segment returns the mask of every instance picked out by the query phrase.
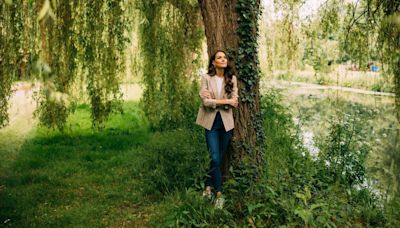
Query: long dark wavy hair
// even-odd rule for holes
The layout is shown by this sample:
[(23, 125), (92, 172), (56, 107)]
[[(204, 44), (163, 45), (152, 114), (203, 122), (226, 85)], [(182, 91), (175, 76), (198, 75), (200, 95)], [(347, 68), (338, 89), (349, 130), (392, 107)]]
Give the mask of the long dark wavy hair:
[(224, 53), (228, 60), (228, 62), (227, 66), (224, 70), (225, 88), (225, 92), (229, 95), (231, 95), (233, 89), (233, 85), (232, 78), (234, 74), (234, 70), (233, 69), (230, 65), (229, 63), (229, 59), (225, 51), (221, 50), (217, 50), (211, 57), (209, 60), (208, 70), (208, 74), (211, 76), (215, 76), (216, 74), (216, 69), (214, 65), (212, 64), (216, 57), (216, 54), (220, 52)]

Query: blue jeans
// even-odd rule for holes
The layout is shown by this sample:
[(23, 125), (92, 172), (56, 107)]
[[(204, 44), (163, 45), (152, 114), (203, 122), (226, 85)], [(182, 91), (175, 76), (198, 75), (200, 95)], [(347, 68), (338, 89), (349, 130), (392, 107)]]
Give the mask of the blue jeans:
[(211, 130), (205, 130), (206, 140), (208, 150), (211, 156), (211, 161), (209, 173), (206, 183), (206, 186), (213, 186), (216, 192), (222, 192), (222, 182), (221, 165), (223, 157), (227, 149), (232, 137), (233, 130), (226, 132), (223, 124), (221, 116), (218, 111)]

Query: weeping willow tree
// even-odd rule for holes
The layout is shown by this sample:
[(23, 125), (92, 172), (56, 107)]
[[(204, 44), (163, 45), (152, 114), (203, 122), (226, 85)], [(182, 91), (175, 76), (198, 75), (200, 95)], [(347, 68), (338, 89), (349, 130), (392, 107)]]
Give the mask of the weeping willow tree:
[[(0, 5), (0, 84), (0, 128), (6, 126), (9, 120), (8, 115), (9, 99), (12, 91), (11, 87), (14, 80), (25, 76), (27, 67), (29, 60), (27, 57), (29, 52), (34, 52), (35, 48), (32, 44), (32, 40), (28, 35), (33, 33), (33, 27), (29, 25), (34, 21), (28, 18), (33, 15), (35, 4), (34, 2), (23, 2), (19, 1), (14, 3), (10, 1), (2, 1)], [(32, 47), (29, 51), (28, 47)]]
[(119, 87), (120, 74), (124, 68), (123, 56), (127, 39), (124, 32), (128, 30), (130, 24), (129, 15), (125, 14), (125, 9), (130, 3), (126, 1), (109, 0), (91, 1), (57, 1), (53, 0), (31, 1), (24, 1), (4, 1), (8, 4), (1, 4), (1, 57), (1, 109), (0, 116), (1, 126), (6, 125), (8, 117), (7, 112), (11, 85), (14, 79), (37, 78), (40, 82), (40, 91), (36, 97), (38, 105), (35, 113), (39, 118), (41, 124), (53, 128), (63, 129), (74, 102), (70, 96), (72, 84), (79, 78), (86, 83), (86, 88), (91, 106), (91, 114), (94, 127), (102, 127), (111, 111), (121, 109), (121, 95)]
[(338, 38), (340, 27), (343, 23), (342, 17), (339, 14), (339, 6), (338, 1), (334, 1), (330, 2), (325, 2), (325, 6), (321, 7), (318, 13), (315, 17), (310, 17), (306, 19), (302, 26), (303, 44), (304, 48), (302, 62), (313, 67), (315, 74), (317, 78), (321, 75), (320, 79), (317, 79), (321, 84), (324, 77), (324, 73), (329, 73), (331, 69), (330, 66), (336, 61), (338, 61), (339, 52), (337, 48), (338, 44)]
[(5, 126), (8, 122), (8, 117), (7, 113), (9, 104), (8, 103), (9, 98), (11, 93), (11, 87), (13, 79), (16, 73), (16, 69), (12, 67), (16, 64), (12, 60), (17, 59), (17, 54), (15, 46), (19, 43), (10, 41), (12, 40), (11, 34), (15, 34), (15, 32), (19, 27), (15, 21), (12, 21), (16, 18), (12, 16), (17, 12), (17, 6), (7, 5), (1, 2), (0, 7), (0, 60), (0, 127)]
[(392, 79), (395, 88), (396, 100), (395, 98), (397, 120), (398, 119), (400, 123), (400, 18), (400, 1), (394, 1), (386, 0), (382, 1), (370, 0), (365, 0), (355, 2), (357, 3), (347, 5), (348, 9), (343, 33), (341, 39), (341, 51), (351, 59), (358, 61), (360, 66), (366, 66), (368, 61), (373, 60), (377, 60), (382, 63), (383, 73)]
[[(391, 1), (388, 0), (384, 1), (380, 1), (374, 2), (377, 8), (374, 10), (379, 10), (380, 3), (382, 5), (384, 17), (381, 23), (381, 29), (379, 34), (379, 38), (381, 50), (382, 59), (388, 66), (388, 72), (394, 76), (394, 80), (396, 97), (396, 101), (397, 118), (400, 124), (400, 1)], [(369, 4), (373, 4), (371, 0)]]
[(232, 63), (238, 74), (240, 94), (240, 105), (235, 114), (236, 119), (234, 156), (237, 162), (246, 156), (259, 164), (262, 157), (260, 148), (263, 136), (260, 110), (259, 79), (260, 75), (257, 56), (258, 19), (261, 13), (259, 0), (205, 1), (186, 0), (140, 1), (135, 2), (111, 0), (87, 1), (57, 1), (53, 0), (31, 1), (26, 0), (17, 2), (7, 1), (7, 5), (2, 4), (1, 9), (2, 42), (1, 57), (2, 71), (1, 110), (2, 124), (7, 122), (7, 101), (10, 95), (12, 81), (16, 78), (37, 78), (40, 82), (40, 91), (37, 96), (38, 106), (36, 113), (42, 125), (63, 130), (69, 114), (75, 106), (71, 94), (72, 86), (78, 80), (86, 85), (94, 127), (102, 127), (109, 114), (121, 108), (120, 74), (124, 69), (124, 52), (127, 40), (125, 35), (131, 25), (132, 9), (133, 3), (140, 13), (140, 42), (143, 59), (143, 83), (145, 87), (142, 104), (153, 126), (172, 128), (182, 126), (183, 120), (194, 121), (198, 99), (197, 82), (193, 79), (201, 58), (200, 52), (204, 34), (207, 40), (207, 51), (209, 55), (219, 48), (227, 50)]
[(141, 19), (139, 39), (142, 60), (143, 82), (145, 86), (142, 101), (143, 108), (153, 129), (170, 129), (185, 126), (189, 126), (193, 119), (196, 105), (198, 105), (196, 94), (198, 86), (195, 77), (202, 59), (201, 52), (201, 46), (203, 39), (203, 31), (200, 25), (200, 16), (198, 7), (196, 2), (192, 1), (172, 1), (162, 0), (158, 1), (138, 1), (137, 6), (139, 10)]
[(280, 54), (279, 58), (281, 61), (280, 66), (284, 69), (288, 69), (290, 74), (298, 67), (298, 63), (300, 51), (300, 30), (299, 15), (299, 11), (301, 7), (305, 2), (304, 0), (292, 0), (278, 1), (274, 0), (275, 7), (278, 11), (282, 13), (282, 18), (277, 24), (279, 37), (278, 38), (280, 46), (277, 50), (280, 50)]
[(73, 79), (75, 68), (74, 55), (75, 51), (71, 36), (72, 36), (71, 30), (72, 20), (71, 10), (69, 2), (61, 2), (57, 5), (53, 4), (49, 1), (44, 1), (38, 16), (39, 22), (39, 33), (38, 37), (40, 48), (39, 54), (40, 66), (39, 75), (40, 79), (43, 83), (37, 100), (39, 105), (35, 113), (39, 116), (40, 122), (48, 127), (57, 127), (62, 130), (68, 116), (68, 111), (66, 95), (68, 94), (69, 87)]
[[(384, 17), (381, 23), (381, 29), (379, 35), (380, 46), (382, 51), (382, 59), (388, 66), (388, 72), (393, 75), (394, 79), (396, 99), (395, 99), (397, 119), (400, 124), (400, 1), (379, 1), (375, 2), (371, 0), (371, 4), (375, 3), (376, 9), (374, 10), (379, 10), (380, 3), (382, 5)], [(400, 221), (399, 217), (400, 215), (399, 210), (400, 206), (399, 202), (400, 196), (400, 127), (398, 123), (395, 139), (394, 137), (395, 143), (387, 149), (386, 157), (384, 161), (389, 168), (392, 179), (390, 182), (392, 186), (392, 193), (389, 198), (391, 204), (393, 209), (389, 214), (392, 216), (397, 223), (393, 222), (392, 226), (400, 226)]]
[[(376, 60), (377, 40), (378, 30), (379, 26), (372, 20), (372, 15), (366, 15), (365, 17), (361, 17), (364, 13), (362, 8), (369, 5), (364, 1), (354, 3), (345, 5), (346, 9), (346, 15), (345, 15), (340, 38), (341, 42), (339, 47), (341, 51), (343, 60), (349, 60), (352, 62), (357, 64), (360, 68), (360, 69), (365, 70), (368, 62), (372, 60)], [(332, 4), (338, 4), (340, 3), (334, 2)], [(336, 11), (336, 15), (340, 12)]]
[[(86, 88), (89, 96), (94, 127), (102, 127), (110, 113), (121, 108), (121, 94), (119, 89), (120, 75), (124, 65), (123, 57), (126, 39), (124, 33), (127, 21), (124, 11), (124, 2), (110, 0), (108, 1), (91, 1), (87, 2), (75, 1), (59, 2), (56, 6), (54, 20), (48, 17), (43, 19), (41, 28), (42, 49), (45, 53), (43, 58), (52, 70), (47, 78), (45, 86), (41, 93), (39, 111), (41, 122), (50, 127), (56, 126), (62, 128), (68, 113), (67, 100), (62, 95), (67, 95), (73, 79), (77, 77), (84, 77), (87, 84)], [(53, 50), (47, 48), (42, 44), (47, 41)], [(58, 53), (51, 56), (46, 57), (47, 53)]]

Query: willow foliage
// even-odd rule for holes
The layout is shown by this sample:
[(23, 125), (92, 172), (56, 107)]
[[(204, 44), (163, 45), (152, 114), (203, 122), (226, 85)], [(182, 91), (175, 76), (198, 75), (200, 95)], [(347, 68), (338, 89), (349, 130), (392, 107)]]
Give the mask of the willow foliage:
[(5, 126), (8, 122), (9, 118), (7, 113), (9, 105), (9, 100), (11, 92), (12, 81), (19, 75), (20, 68), (18, 66), (24, 63), (25, 59), (23, 58), (24, 22), (22, 19), (23, 13), (21, 9), (23, 5), (20, 1), (14, 4), (8, 3), (4, 5), (3, 1), (0, 5), (0, 128)]
[(63, 129), (67, 118), (74, 105), (74, 101), (70, 97), (73, 83), (79, 78), (81, 82), (85, 83), (91, 106), (93, 123), (94, 127), (102, 127), (108, 116), (113, 110), (117, 110), (121, 107), (120, 74), (124, 69), (123, 57), (127, 39), (125, 35), (129, 29), (131, 21), (126, 8), (132, 4), (127, 1), (110, 0), (88, 1), (73, 0), (69, 1), (57, 1), (53, 0), (31, 1), (25, 0), (23, 1), (8, 1), (0, 6), (1, 46), (1, 59), (0, 126), (4, 126), (7, 122), (7, 111), (11, 85), (14, 79), (22, 79), (35, 78), (40, 81), (40, 91), (36, 96), (38, 107), (35, 113), (39, 118), (40, 123), (48, 127)]
[(119, 89), (119, 81), (120, 83), (119, 72), (123, 71), (124, 61), (123, 62), (126, 38), (124, 34), (128, 21), (124, 12), (124, 5), (123, 1), (113, 0), (101, 1), (88, 1), (84, 3), (84, 17), (86, 19), (83, 23), (82, 35), (85, 39), (80, 42), (84, 51), (83, 54), (85, 61), (83, 61), (83, 68), (88, 81), (87, 88), (90, 96), (90, 100), (92, 107), (92, 117), (95, 121), (94, 123), (101, 126), (112, 111), (116, 108), (121, 108), (121, 102), (122, 96)]
[(201, 59), (200, 48), (204, 36), (199, 23), (200, 16), (196, 1), (168, 1), (164, 0), (156, 1), (151, 1), (143, 0), (138, 2), (141, 17), (140, 32), (141, 53), (143, 60), (142, 64), (143, 70), (143, 82), (145, 88), (142, 100), (142, 104), (149, 120), (153, 128), (158, 129), (173, 128), (190, 123), (194, 117), (193, 108), (196, 104), (196, 100), (192, 93), (197, 90), (197, 83), (192, 76), (197, 74), (197, 70)]
[(343, 23), (343, 21), (339, 14), (339, 6), (338, 1), (333, 1), (331, 2), (326, 2), (324, 7), (319, 10), (318, 16), (313, 19), (308, 19), (303, 25), (302, 31), (304, 38), (303, 42), (304, 50), (302, 62), (311, 66), (312, 66), (315, 72), (315, 76), (319, 77), (320, 74), (329, 73), (331, 69), (330, 66), (337, 60), (338, 56), (337, 43), (340, 27)]
[(374, 4), (383, 4), (383, 9), (384, 17), (381, 23), (381, 29), (379, 35), (380, 46), (382, 51), (381, 53), (383, 61), (388, 65), (388, 72), (394, 77), (395, 87), (396, 101), (397, 118), (400, 123), (400, 1), (390, 1), (386, 0), (384, 1), (378, 1)]
[(39, 93), (37, 96), (38, 107), (35, 114), (39, 116), (40, 123), (48, 127), (56, 127), (62, 130), (69, 114), (67, 94), (72, 81), (75, 75), (76, 64), (75, 59), (76, 48), (72, 42), (72, 36), (71, 29), (73, 21), (71, 13), (71, 6), (76, 2), (61, 2), (57, 5), (55, 4), (51, 5), (49, 1), (44, 1), (38, 16), (39, 20), (39, 38), (40, 42), (39, 63), (39, 68), (44, 69), (39, 71), (39, 79), (43, 82)]
[(354, 4), (347, 4), (347, 14), (345, 18), (345, 24), (341, 39), (341, 51), (350, 58), (357, 60), (360, 66), (366, 66), (368, 61), (375, 60), (381, 62), (382, 68), (385, 76), (392, 80), (395, 85), (397, 116), (400, 121), (400, 1), (385, 0), (381, 1), (373, 0), (358, 1)]
[(282, 21), (278, 24), (280, 32), (278, 34), (281, 46), (278, 48), (281, 49), (281, 54), (280, 59), (282, 59), (280, 65), (285, 69), (287, 69), (291, 72), (297, 68), (298, 64), (300, 44), (300, 36), (299, 11), (301, 6), (305, 2), (302, 0), (289, 0), (279, 1), (275, 0), (274, 3), (276, 4), (275, 8), (281, 10), (282, 14)]
[(373, 60), (377, 60), (376, 51), (375, 53), (376, 47), (378, 29), (378, 25), (371, 24), (371, 19), (368, 17), (360, 17), (360, 14), (362, 14), (363, 7), (367, 3), (363, 2), (355, 4), (348, 4), (345, 6), (346, 10), (346, 14), (344, 18), (344, 22), (340, 36), (340, 48), (342, 55), (342, 60), (351, 60), (359, 65), (361, 69), (366, 69), (369, 61)]

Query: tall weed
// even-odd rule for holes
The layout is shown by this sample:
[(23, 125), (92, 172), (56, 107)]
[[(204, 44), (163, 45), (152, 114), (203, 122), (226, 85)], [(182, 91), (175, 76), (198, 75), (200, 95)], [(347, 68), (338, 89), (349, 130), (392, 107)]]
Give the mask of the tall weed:
[(227, 210), (214, 208), (210, 202), (202, 197), (199, 193), (192, 188), (179, 192), (175, 192), (167, 196), (160, 206), (158, 212), (153, 217), (151, 224), (152, 227), (224, 227), (235, 227), (235, 221), (232, 214)]
[(145, 193), (159, 195), (195, 186), (202, 185), (208, 166), (209, 160), (205, 143), (204, 136), (199, 128), (193, 129), (180, 129), (171, 131), (159, 132), (154, 133), (147, 144), (143, 146), (139, 159), (141, 159), (141, 166), (137, 168), (139, 172), (135, 172), (143, 182), (143, 186)]
[(319, 163), (320, 170), (319, 174), (326, 184), (335, 182), (339, 182), (342, 184), (352, 186), (356, 184), (361, 184), (365, 181), (366, 175), (365, 165), (366, 157), (370, 149), (362, 133), (361, 127), (361, 123), (355, 119), (345, 115), (342, 119), (332, 121), (327, 139), (322, 143), (320, 145), (321, 152), (319, 154), (317, 163)]

